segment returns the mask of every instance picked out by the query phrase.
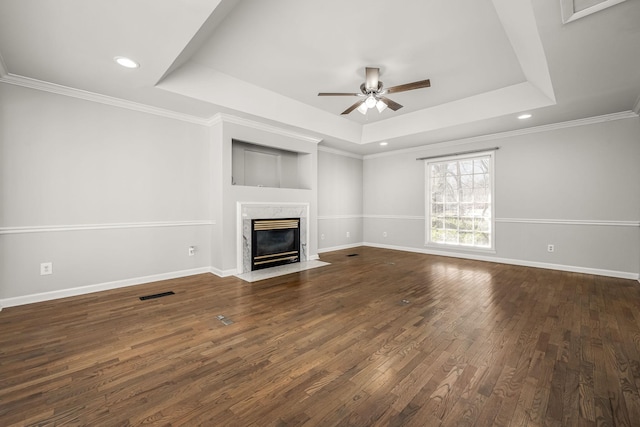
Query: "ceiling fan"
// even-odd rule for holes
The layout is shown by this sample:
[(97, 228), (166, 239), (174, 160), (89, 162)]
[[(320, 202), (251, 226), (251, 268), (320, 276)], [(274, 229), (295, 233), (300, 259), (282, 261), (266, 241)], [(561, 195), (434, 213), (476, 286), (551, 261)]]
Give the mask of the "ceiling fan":
[(356, 96), (362, 98), (340, 114), (345, 115), (350, 113), (356, 109), (363, 114), (366, 114), (367, 110), (376, 107), (380, 113), (388, 107), (395, 112), (404, 106), (388, 98), (383, 95), (430, 87), (430, 80), (428, 79), (387, 88), (383, 88), (383, 84), (379, 79), (379, 68), (366, 67), (366, 80), (360, 86), (361, 93), (318, 93), (318, 96)]

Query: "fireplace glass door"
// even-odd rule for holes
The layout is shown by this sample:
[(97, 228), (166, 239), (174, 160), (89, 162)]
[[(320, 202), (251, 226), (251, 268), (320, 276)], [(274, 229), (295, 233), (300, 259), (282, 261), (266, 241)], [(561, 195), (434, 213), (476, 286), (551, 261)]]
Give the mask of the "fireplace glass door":
[(252, 220), (252, 270), (256, 270), (300, 261), (300, 218), (288, 218), (286, 219), (260, 219)]

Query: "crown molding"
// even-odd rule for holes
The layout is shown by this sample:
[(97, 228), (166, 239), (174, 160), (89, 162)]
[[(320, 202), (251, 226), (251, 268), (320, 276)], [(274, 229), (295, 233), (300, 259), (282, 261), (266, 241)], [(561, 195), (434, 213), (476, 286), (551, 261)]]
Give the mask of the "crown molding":
[(592, 6), (582, 10), (576, 11), (575, 9), (574, 0), (561, 0), (561, 12), (563, 24), (568, 24), (568, 23), (605, 9), (625, 1), (627, 0), (604, 0)]
[(236, 116), (223, 113), (218, 113), (207, 120), (207, 125), (212, 126), (221, 123), (228, 123), (240, 125), (258, 130), (276, 134), (316, 144), (320, 143), (322, 139), (298, 132), (289, 130), (279, 127)]
[(321, 151), (333, 154), (340, 155), (345, 157), (349, 157), (361, 160), (363, 159), (363, 156), (358, 154), (352, 153), (345, 151), (328, 147), (324, 146), (318, 146), (318, 151)]
[(66, 96), (112, 106), (155, 115), (187, 122), (202, 125), (208, 125), (208, 119), (198, 117), (148, 105), (83, 90), (16, 75), (9, 73), (3, 73), (3, 65), (0, 63), (0, 82)]
[[(391, 151), (367, 155), (362, 156), (365, 160), (367, 159), (390, 156), (399, 154), (420, 152), (426, 149), (439, 148), (469, 144), (479, 142), (493, 141), (497, 139), (502, 139), (512, 137), (551, 131), (567, 128), (582, 126), (630, 118), (638, 118), (640, 114), (630, 110), (621, 112), (568, 121), (549, 124), (515, 130), (483, 135), (460, 139), (443, 141), (410, 148)], [(637, 102), (636, 107), (640, 108)]]
[(227, 114), (218, 113), (209, 118), (202, 118), (144, 104), (73, 88), (26, 77), (15, 75), (7, 72), (0, 56), (0, 82), (61, 95), (131, 110), (137, 111), (205, 126), (212, 126), (221, 122), (232, 123), (313, 143), (318, 144), (322, 139), (282, 128)]
[[(16, 75), (9, 73), (3, 59), (0, 54), (0, 82), (103, 104), (178, 120), (199, 125), (212, 126), (223, 122), (236, 124), (316, 144), (320, 143), (324, 139), (297, 132), (224, 113), (218, 113), (209, 118), (203, 118), (152, 106), (83, 90)], [(318, 146), (318, 150), (359, 159), (369, 159), (407, 153), (421, 152), (426, 149), (439, 148), (473, 143), (543, 132), (616, 120), (632, 118), (638, 118), (640, 114), (640, 95), (633, 106), (632, 110), (580, 119), (497, 133), (476, 136), (462, 139), (442, 141), (415, 147), (367, 155), (361, 155), (327, 147)]]

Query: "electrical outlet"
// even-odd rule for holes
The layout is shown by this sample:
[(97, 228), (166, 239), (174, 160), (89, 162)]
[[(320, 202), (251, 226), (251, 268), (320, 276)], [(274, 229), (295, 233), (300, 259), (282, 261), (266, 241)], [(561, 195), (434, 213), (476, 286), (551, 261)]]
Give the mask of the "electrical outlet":
[(549, 251), (550, 253), (555, 251), (555, 247), (554, 244), (548, 244), (547, 249), (548, 253)]
[(190, 246), (188, 249), (188, 256), (194, 256), (195, 254), (196, 247), (194, 246)]
[(325, 235), (323, 234), (321, 234), (321, 240), (324, 240), (325, 239)]
[(53, 273), (52, 266), (52, 262), (48, 262), (44, 263), (41, 263), (40, 266), (40, 275), (50, 275)]
[(349, 238), (350, 237), (350, 233), (348, 230), (346, 233), (346, 237)]
[(385, 239), (388, 235), (386, 231), (385, 230), (382, 234), (384, 238), (385, 236)]

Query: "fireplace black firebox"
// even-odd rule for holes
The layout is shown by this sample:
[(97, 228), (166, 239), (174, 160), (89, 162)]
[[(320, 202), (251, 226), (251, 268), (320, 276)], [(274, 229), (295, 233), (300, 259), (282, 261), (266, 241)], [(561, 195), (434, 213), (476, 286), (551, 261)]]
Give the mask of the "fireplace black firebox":
[(252, 220), (251, 271), (300, 261), (300, 218), (289, 218), (279, 219), (256, 219)]

